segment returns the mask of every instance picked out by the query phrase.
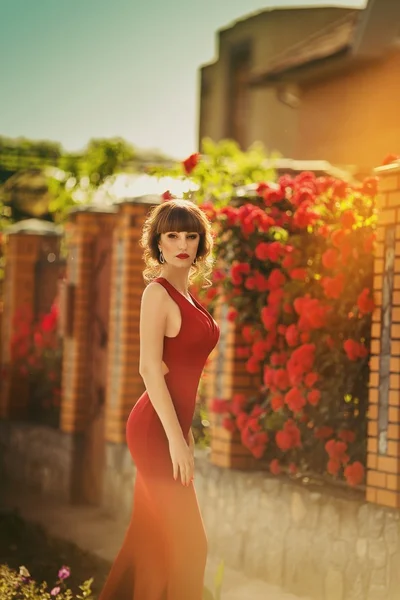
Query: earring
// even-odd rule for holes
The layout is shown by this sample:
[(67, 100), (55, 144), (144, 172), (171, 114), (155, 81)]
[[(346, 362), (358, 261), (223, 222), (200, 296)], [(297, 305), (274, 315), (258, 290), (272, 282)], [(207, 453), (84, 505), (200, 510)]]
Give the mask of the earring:
[(194, 259), (192, 264), (195, 265), (197, 264), (197, 257), (196, 255), (195, 259)]
[(160, 249), (159, 256), (159, 261), (162, 265), (163, 263), (164, 265), (165, 261), (162, 251)]

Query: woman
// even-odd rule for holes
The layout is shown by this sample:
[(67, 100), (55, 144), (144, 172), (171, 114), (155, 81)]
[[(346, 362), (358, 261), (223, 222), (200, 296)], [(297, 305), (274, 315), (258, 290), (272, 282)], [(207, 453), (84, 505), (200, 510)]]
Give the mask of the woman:
[(201, 600), (207, 551), (207, 542), (193, 484), (194, 466), (193, 452), (194, 442), (191, 427), (199, 380), (206, 360), (219, 339), (219, 327), (210, 315), (189, 292), (189, 284), (196, 273), (206, 280), (211, 268), (212, 235), (206, 215), (193, 203), (185, 200), (171, 200), (156, 207), (145, 222), (141, 241), (146, 265), (143, 276), (148, 283), (142, 296), (140, 326), (140, 371), (146, 390), (134, 407), (127, 421), (127, 443), (137, 469), (132, 518), (121, 550), (111, 570), (99, 600)]

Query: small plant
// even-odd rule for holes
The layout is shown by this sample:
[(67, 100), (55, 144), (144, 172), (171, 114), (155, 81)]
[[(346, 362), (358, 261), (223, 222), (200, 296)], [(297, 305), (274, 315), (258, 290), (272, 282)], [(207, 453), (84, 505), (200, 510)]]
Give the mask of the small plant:
[(224, 563), (222, 560), (218, 567), (214, 577), (214, 594), (206, 587), (204, 587), (203, 596), (203, 600), (221, 600), (222, 585), (224, 574)]
[(95, 600), (91, 590), (92, 579), (86, 580), (79, 588), (81, 593), (75, 594), (67, 586), (66, 581), (70, 575), (70, 569), (64, 566), (59, 569), (58, 576), (54, 586), (50, 587), (45, 581), (39, 584), (32, 579), (30, 574), (26, 567), (20, 566), (19, 573), (5, 565), (0, 565), (0, 596), (1, 600), (62, 600)]

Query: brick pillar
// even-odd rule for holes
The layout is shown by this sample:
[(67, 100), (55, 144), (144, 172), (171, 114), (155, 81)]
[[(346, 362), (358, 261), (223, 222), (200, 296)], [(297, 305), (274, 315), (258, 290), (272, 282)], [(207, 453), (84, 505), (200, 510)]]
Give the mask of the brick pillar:
[[(206, 394), (208, 405), (215, 398), (231, 399), (236, 394), (244, 394), (248, 396), (258, 391), (260, 386), (260, 376), (249, 374), (245, 367), (247, 359), (236, 356), (236, 348), (247, 345), (243, 339), (239, 327), (235, 324), (228, 321), (227, 316), (228, 307), (221, 302), (216, 308), (215, 317), (221, 328), (221, 335), (219, 343), (211, 356), (206, 372)], [(221, 416), (209, 412), (211, 431), (211, 450), (210, 459), (213, 464), (223, 467), (249, 470), (257, 467), (257, 463), (250, 451), (241, 444), (239, 432), (231, 433), (221, 425)]]
[[(115, 222), (115, 209), (86, 207), (71, 212), (67, 230), (67, 240), (68, 254), (66, 274), (66, 281), (63, 286), (62, 311), (61, 320), (64, 339), (63, 366), (63, 382), (60, 427), (66, 433), (80, 433), (86, 430), (91, 408), (89, 401), (92, 369), (91, 354), (92, 346), (91, 334), (93, 323), (93, 286), (96, 268), (95, 261), (95, 246), (97, 236), (111, 235)], [(103, 293), (109, 293), (108, 289)]]
[(124, 443), (127, 417), (135, 403), (144, 390), (143, 380), (139, 374), (139, 320), (141, 296), (144, 288), (142, 250), (139, 245), (139, 241), (143, 224), (150, 208), (159, 202), (159, 196), (147, 196), (121, 204), (114, 233), (110, 318), (110, 335), (106, 408), (106, 438), (107, 442)]
[(377, 245), (374, 263), (374, 293), (377, 306), (373, 316), (372, 332), (370, 390), (369, 389), (367, 475), (367, 501), (399, 509), (400, 505), (400, 162), (384, 167), (375, 170), (380, 178), (380, 193), (378, 209)]
[[(37, 271), (37, 264), (52, 263), (59, 258), (61, 229), (52, 223), (35, 219), (28, 219), (15, 224), (6, 230), (7, 239), (5, 256), (6, 260), (4, 291), (3, 322), (2, 326), (1, 345), (2, 368), (8, 373), (8, 377), (1, 377), (0, 386), (0, 418), (11, 417), (21, 418), (25, 416), (29, 398), (29, 384), (28, 379), (23, 377), (13, 367), (10, 354), (10, 344), (13, 334), (12, 324), (14, 315), (19, 308), (26, 307), (36, 316), (39, 301), (40, 306), (44, 308), (41, 292), (38, 288)], [(51, 290), (47, 285), (46, 290), (47, 301)], [(57, 286), (55, 280), (53, 288), (55, 299)]]

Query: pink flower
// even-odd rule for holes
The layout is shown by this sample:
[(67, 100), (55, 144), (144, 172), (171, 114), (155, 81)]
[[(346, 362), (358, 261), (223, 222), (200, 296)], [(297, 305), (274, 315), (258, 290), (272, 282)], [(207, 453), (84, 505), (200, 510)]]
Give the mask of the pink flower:
[(53, 588), (50, 593), (51, 595), (52, 596), (56, 596), (60, 593), (61, 589), (59, 586), (57, 586)]
[(59, 570), (58, 575), (59, 579), (64, 580), (66, 579), (71, 575), (69, 567), (64, 566)]

